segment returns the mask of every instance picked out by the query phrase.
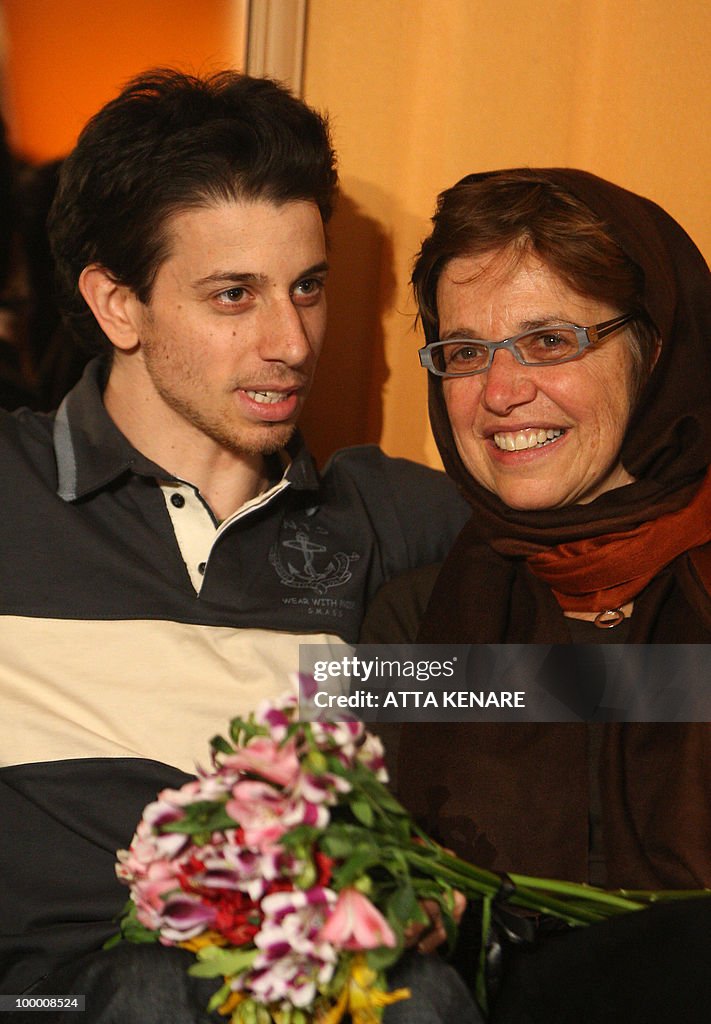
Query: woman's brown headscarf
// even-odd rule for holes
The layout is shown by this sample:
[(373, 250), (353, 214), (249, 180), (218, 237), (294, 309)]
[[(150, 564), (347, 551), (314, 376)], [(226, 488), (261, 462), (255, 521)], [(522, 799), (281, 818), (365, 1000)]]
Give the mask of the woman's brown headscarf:
[[(643, 304), (662, 340), (661, 354), (633, 412), (621, 449), (621, 462), (637, 482), (605, 493), (591, 503), (552, 510), (514, 511), (473, 480), (457, 452), (445, 406), (440, 378), (430, 377), (429, 401), (431, 423), (444, 465), (471, 505), (474, 513), (441, 572), (418, 639), (430, 642), (568, 642), (570, 638), (549, 587), (533, 574), (525, 559), (563, 544), (629, 531), (689, 505), (699, 488), (711, 459), (711, 274), (701, 254), (683, 229), (658, 205), (586, 172), (568, 169), (520, 170), (515, 174), (557, 184), (588, 206), (606, 225), (610, 235), (644, 274)], [(711, 608), (693, 565), (681, 565), (679, 582), (703, 623), (702, 633), (666, 635), (663, 627), (653, 635), (654, 609), (633, 617), (632, 642), (708, 640), (706, 630), (711, 629)], [(460, 185), (491, 176), (484, 174), (467, 176)]]

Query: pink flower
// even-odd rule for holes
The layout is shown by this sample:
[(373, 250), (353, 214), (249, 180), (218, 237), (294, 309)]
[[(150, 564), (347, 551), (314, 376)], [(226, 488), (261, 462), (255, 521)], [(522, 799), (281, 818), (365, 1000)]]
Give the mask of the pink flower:
[(119, 850), (117, 854), (118, 863), (116, 869), (118, 877), (128, 885), (148, 875), (156, 878), (161, 870), (175, 874), (175, 869), (170, 864), (181, 855), (188, 855), (190, 848), (190, 836), (178, 833), (155, 834), (145, 820), (140, 822), (131, 844), (129, 850)]
[(252, 900), (257, 901), (264, 895), (270, 883), (282, 875), (286, 876), (291, 868), (293, 860), (284, 849), (278, 846), (262, 848), (256, 852), (237, 845), (228, 844), (201, 852), (206, 870), (196, 877), (197, 884), (207, 889), (238, 890), (247, 894)]
[(216, 910), (213, 906), (205, 904), (197, 897), (181, 893), (166, 899), (162, 914), (161, 939), (167, 945), (196, 937), (209, 928), (214, 924), (217, 914)]
[(306, 825), (322, 829), (328, 825), (330, 818), (329, 812), (324, 804), (316, 804), (300, 799), (293, 799), (285, 811), (284, 822), (286, 831), (301, 825)]
[(278, 742), (284, 739), (289, 725), (298, 707), (298, 701), (296, 695), (289, 693), (282, 696), (280, 700), (276, 702), (265, 700), (257, 708), (254, 716), (257, 723), (268, 727), (271, 737)]
[(236, 784), (232, 790), (232, 798), (226, 803), (226, 811), (243, 829), (246, 846), (264, 849), (277, 841), (289, 827), (284, 820), (284, 813), (288, 805), (284, 797), (268, 783), (246, 780)]
[(342, 720), (337, 722), (326, 722), (316, 721), (310, 724), (312, 735), (319, 749), (332, 752), (337, 755), (343, 764), (347, 767), (351, 767), (356, 756), (359, 743), (361, 742), (365, 729), (361, 721), (353, 720)]
[(155, 861), (147, 867), (142, 877), (131, 879), (131, 896), (136, 905), (138, 919), (145, 927), (158, 930), (162, 924), (166, 900), (171, 894), (176, 892), (180, 893), (180, 884), (175, 872), (174, 866), (168, 862)]
[(354, 888), (348, 886), (339, 893), (335, 908), (328, 918), (320, 934), (321, 939), (328, 941), (345, 950), (358, 950), (371, 949), (383, 946), (394, 948), (397, 944), (396, 937), (387, 921), (367, 897)]
[(250, 740), (248, 744), (235, 753), (224, 758), (222, 763), (228, 769), (259, 775), (271, 782), (287, 787), (294, 783), (299, 773), (299, 763), (293, 739), (281, 746), (271, 738), (257, 736)]

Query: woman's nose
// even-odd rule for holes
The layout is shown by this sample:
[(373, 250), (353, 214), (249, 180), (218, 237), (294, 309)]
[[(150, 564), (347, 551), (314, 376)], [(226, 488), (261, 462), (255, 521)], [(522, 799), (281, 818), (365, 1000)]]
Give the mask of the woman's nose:
[(520, 364), (510, 352), (499, 350), (494, 355), (491, 366), (481, 377), (483, 389), (482, 401), (489, 410), (498, 415), (506, 415), (515, 407), (532, 402), (536, 395), (537, 388), (530, 368)]

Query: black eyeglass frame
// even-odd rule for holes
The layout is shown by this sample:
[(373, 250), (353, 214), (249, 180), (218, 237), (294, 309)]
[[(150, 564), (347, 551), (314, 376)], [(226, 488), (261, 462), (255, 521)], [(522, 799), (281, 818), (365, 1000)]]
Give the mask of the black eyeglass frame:
[[(509, 351), (520, 364), (526, 366), (549, 366), (558, 365), (578, 359), (587, 348), (601, 341), (637, 318), (637, 314), (628, 313), (595, 325), (584, 327), (568, 323), (559, 324), (539, 329), (553, 332), (557, 329), (568, 329), (574, 331), (578, 344), (578, 349), (574, 354), (558, 359), (541, 362), (527, 362), (516, 347), (516, 343), (522, 338), (539, 332), (529, 330), (499, 342), (463, 337), (432, 342), (418, 350), (420, 365), (436, 376), (444, 378), (455, 378), (471, 376), (486, 372), (491, 366), (495, 353), (501, 349)], [(484, 367), (460, 372), (451, 372), (435, 367), (432, 356), (433, 351), (447, 345), (468, 342), (486, 347), (488, 354), (488, 361)]]

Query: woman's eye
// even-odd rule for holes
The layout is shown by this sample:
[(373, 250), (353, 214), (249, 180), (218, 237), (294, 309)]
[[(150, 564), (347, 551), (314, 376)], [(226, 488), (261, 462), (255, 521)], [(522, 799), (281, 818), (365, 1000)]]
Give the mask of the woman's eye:
[(577, 340), (574, 332), (565, 330), (536, 332), (519, 340), (517, 347), (524, 352), (524, 357), (533, 361), (563, 358), (575, 353), (578, 348)]
[(536, 339), (543, 347), (554, 348), (566, 343), (564, 337), (559, 334), (551, 333), (540, 335)]
[(448, 366), (477, 365), (486, 359), (486, 350), (479, 346), (468, 344), (459, 344), (446, 349), (446, 362)]

